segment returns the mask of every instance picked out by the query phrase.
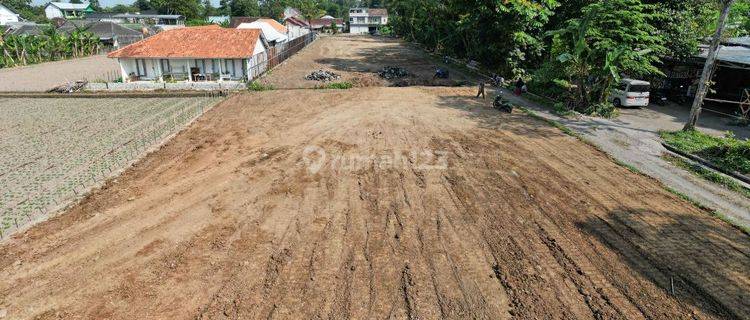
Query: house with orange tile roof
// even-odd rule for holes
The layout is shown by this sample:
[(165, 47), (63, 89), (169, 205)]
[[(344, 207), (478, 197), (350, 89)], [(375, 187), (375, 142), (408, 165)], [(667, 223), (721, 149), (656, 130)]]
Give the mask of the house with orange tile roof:
[(264, 72), (268, 61), (267, 52), (268, 44), (259, 29), (241, 29), (225, 28), (215, 25), (207, 26), (182, 28), (164, 31), (151, 37), (109, 53), (108, 57), (116, 59), (120, 65), (123, 82), (144, 81), (245, 81), (256, 77)]

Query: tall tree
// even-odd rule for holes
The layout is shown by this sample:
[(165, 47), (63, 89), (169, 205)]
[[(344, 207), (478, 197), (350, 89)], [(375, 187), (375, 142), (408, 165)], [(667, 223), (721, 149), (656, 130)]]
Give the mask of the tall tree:
[(223, 16), (227, 16), (231, 15), (230, 0), (220, 0), (219, 4), (218, 13), (218, 14)]
[(708, 90), (718, 53), (718, 49), (721, 41), (731, 7), (735, 0), (721, 0), (722, 4), (722, 9), (717, 22), (717, 27), (712, 39), (706, 59), (706, 60), (691, 109), (689, 118), (683, 129), (684, 131), (694, 130), (703, 105), (704, 99)]
[(233, 16), (259, 16), (260, 14), (259, 8), (257, 0), (232, 0), (230, 4), (231, 14)]
[(157, 10), (163, 14), (179, 14), (185, 16), (187, 20), (198, 18), (202, 12), (202, 8), (200, 0), (150, 0), (149, 2), (152, 8)]

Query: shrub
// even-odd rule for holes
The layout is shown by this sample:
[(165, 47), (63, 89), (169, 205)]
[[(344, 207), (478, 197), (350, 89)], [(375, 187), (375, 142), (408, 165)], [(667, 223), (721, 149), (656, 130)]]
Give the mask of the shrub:
[(353, 84), (350, 82), (332, 82), (319, 87), (317, 88), (322, 89), (349, 89), (353, 87)]
[(259, 82), (256, 81), (252, 81), (247, 84), (247, 89), (251, 91), (263, 91), (274, 90), (274, 89), (273, 85), (269, 84), (263, 84)]

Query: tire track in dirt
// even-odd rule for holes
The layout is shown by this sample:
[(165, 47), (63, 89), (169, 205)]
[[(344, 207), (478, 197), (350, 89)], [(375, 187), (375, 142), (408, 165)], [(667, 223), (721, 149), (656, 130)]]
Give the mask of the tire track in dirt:
[[(12, 318), (169, 318), (173, 319), (274, 318), (558, 318), (562, 319), (607, 318), (746, 318), (750, 311), (748, 303), (750, 239), (663, 190), (657, 183), (618, 166), (601, 153), (523, 114), (497, 114), (483, 101), (471, 99), (472, 88), (368, 88), (343, 91), (280, 91), (238, 95), (210, 111), (190, 128), (67, 213), (40, 224), (0, 246), (0, 304)], [(311, 145), (326, 151), (327, 161), (318, 172), (308, 172), (303, 151)], [(446, 153), (448, 168), (425, 167), (424, 151)], [(382, 162), (400, 152), (404, 158)], [(670, 292), (670, 279), (675, 280), (675, 295)]]

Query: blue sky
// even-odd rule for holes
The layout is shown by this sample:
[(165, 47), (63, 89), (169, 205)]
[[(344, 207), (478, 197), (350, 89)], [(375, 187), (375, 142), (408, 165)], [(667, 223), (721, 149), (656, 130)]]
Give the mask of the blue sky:
[[(100, 4), (101, 5), (105, 7), (111, 7), (118, 4), (131, 4), (135, 2), (135, 0), (99, 0)], [(32, 0), (32, 4), (35, 5), (43, 5), (49, 2), (52, 2), (49, 0)], [(211, 2), (215, 7), (219, 5), (219, 0), (211, 0)], [(68, 2), (68, 0), (55, 0), (58, 1)]]

